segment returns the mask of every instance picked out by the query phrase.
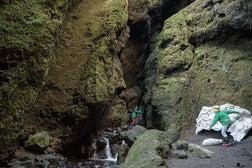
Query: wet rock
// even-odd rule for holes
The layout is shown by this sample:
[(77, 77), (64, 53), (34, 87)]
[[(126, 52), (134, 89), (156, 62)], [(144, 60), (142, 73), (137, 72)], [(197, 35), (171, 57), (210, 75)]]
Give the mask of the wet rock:
[(172, 154), (173, 157), (182, 159), (187, 158), (187, 153), (185, 151), (181, 150), (175, 150), (177, 151), (173, 151)]
[(45, 168), (49, 166), (50, 164), (50, 162), (49, 161), (44, 159), (40, 157), (36, 157), (34, 161), (35, 166), (39, 168)]
[(203, 148), (195, 144), (189, 143), (188, 150), (199, 157), (200, 158), (212, 158), (214, 153), (211, 151), (205, 148)]
[(105, 142), (104, 137), (103, 139), (102, 137), (98, 139), (96, 143), (97, 150), (101, 150), (105, 148), (106, 144), (106, 140)]
[(55, 156), (51, 154), (43, 154), (45, 155), (40, 155), (39, 157), (45, 160), (49, 161), (50, 164), (56, 164), (57, 163), (59, 159)]
[(15, 152), (16, 160), (23, 162), (29, 160), (33, 160), (35, 157), (35, 155), (31, 153), (28, 153), (23, 151), (21, 152), (17, 151)]
[(12, 168), (32, 168), (34, 165), (34, 161), (32, 160), (27, 160), (25, 161), (21, 162), (23, 161), (19, 161), (15, 162), (12, 166), (9, 167)]
[(119, 150), (120, 149), (120, 145), (118, 144), (112, 144), (110, 145), (112, 157), (115, 157)]
[(129, 146), (130, 146), (134, 143), (138, 136), (139, 136), (144, 133), (147, 129), (141, 126), (137, 125), (136, 126), (129, 130), (125, 131), (124, 131), (120, 133), (121, 139), (124, 139)]
[(177, 140), (176, 149), (179, 150), (188, 150), (188, 142), (180, 140), (178, 142)]
[(117, 163), (120, 164), (124, 162), (128, 152), (129, 148), (127, 144), (125, 143), (121, 145), (118, 150), (118, 159)]

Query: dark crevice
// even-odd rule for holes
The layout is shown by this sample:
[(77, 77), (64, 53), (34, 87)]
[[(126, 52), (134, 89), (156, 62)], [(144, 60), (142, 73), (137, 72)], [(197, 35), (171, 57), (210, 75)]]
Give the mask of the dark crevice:
[(161, 46), (162, 49), (166, 48), (171, 42), (173, 42), (174, 39), (170, 38), (169, 39), (163, 40), (160, 46)]
[(118, 87), (120, 88), (116, 88), (116, 95), (120, 95), (122, 92), (123, 90), (124, 92), (125, 88)]
[[(145, 68), (145, 64), (148, 57), (154, 48), (155, 38), (161, 31), (163, 27), (163, 22), (169, 17), (180, 10), (187, 6), (195, 0), (181, 0), (179, 1), (175, 0), (167, 1), (163, 0), (157, 8), (149, 9), (146, 15), (147, 19), (137, 22), (131, 21), (127, 23), (130, 28), (130, 39), (127, 41), (125, 49), (121, 52), (119, 57), (121, 61), (124, 75), (124, 79), (127, 86), (126, 90), (129, 88), (137, 87), (141, 89), (141, 93), (137, 97), (134, 105), (130, 104), (133, 101), (129, 102), (126, 102), (128, 108), (132, 108), (135, 106), (142, 106), (145, 110), (146, 106), (143, 100), (143, 97), (145, 93), (145, 81), (146, 75)], [(173, 39), (167, 39), (161, 43), (161, 48), (165, 48), (173, 42)], [(182, 44), (180, 47), (183, 51), (187, 49), (187, 45)], [(117, 94), (121, 94), (120, 93), (125, 90), (117, 89)], [(178, 70), (178, 68), (169, 72), (170, 75), (174, 71)], [(176, 43), (172, 45), (177, 45)], [(157, 125), (156, 127), (161, 127)]]

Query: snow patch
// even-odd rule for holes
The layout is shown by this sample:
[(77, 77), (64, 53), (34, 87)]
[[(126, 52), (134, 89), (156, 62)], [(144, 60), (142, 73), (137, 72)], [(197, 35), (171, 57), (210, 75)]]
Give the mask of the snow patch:
[(206, 146), (215, 145), (219, 145), (224, 141), (221, 139), (217, 139), (209, 138), (204, 140), (203, 139), (202, 145)]
[[(231, 133), (230, 134), (233, 138), (235, 142), (240, 142), (246, 135), (250, 130), (252, 127), (252, 117), (250, 111), (249, 111), (238, 106), (236, 106), (228, 103), (226, 104), (220, 105), (220, 110), (233, 110), (238, 112), (241, 114), (230, 114), (229, 116), (231, 120), (233, 123), (229, 128), (227, 131)], [(196, 119), (196, 129), (195, 133), (197, 134), (203, 130), (208, 130), (211, 123), (213, 119), (215, 114), (213, 110), (214, 105), (211, 107), (203, 106), (197, 118)], [(219, 121), (211, 128), (216, 131), (220, 131), (223, 127)]]

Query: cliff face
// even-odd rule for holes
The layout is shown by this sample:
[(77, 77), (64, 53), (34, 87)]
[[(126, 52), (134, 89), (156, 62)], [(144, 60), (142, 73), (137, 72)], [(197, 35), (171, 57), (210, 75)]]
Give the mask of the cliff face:
[[(59, 124), (67, 128), (65, 140), (71, 136), (70, 141), (76, 138), (72, 137), (81, 137), (86, 134), (96, 130), (100, 127), (111, 126), (119, 126), (126, 123), (127, 118), (125, 105), (120, 99), (116, 97), (117, 89), (125, 88), (125, 84), (123, 78), (119, 59), (117, 55), (121, 47), (119, 38), (125, 27), (127, 22), (127, 1), (110, 1), (98, 0), (96, 1), (82, 1), (74, 5), (67, 13), (64, 21), (58, 43), (55, 47), (53, 59), (49, 68), (48, 74), (45, 79), (45, 83), (42, 91), (38, 97), (35, 106), (34, 113), (34, 118), (40, 117), (43, 118), (39, 124), (43, 129), (43, 126), (49, 126), (56, 130)], [(112, 115), (115, 122), (112, 124), (103, 118)], [(117, 106), (118, 109), (113, 109), (110, 105)]]
[[(117, 54), (122, 48), (122, 43), (119, 38), (123, 39), (124, 31), (128, 18), (127, 10), (128, 5), (127, 1), (106, 0), (86, 1), (69, 1), (65, 0), (51, 1), (47, 0), (35, 1), (26, 0), (28, 1), (1, 1), (1, 39), (0, 43), (1, 61), (1, 114), (0, 125), (1, 129), (0, 142), (1, 140), (0, 160), (4, 163), (15, 150), (15, 142), (24, 129), (30, 133), (45, 130), (51, 130), (53, 136), (64, 138), (70, 141), (78, 135), (80, 137), (96, 129), (92, 127), (119, 126), (127, 121), (127, 113), (124, 102), (116, 97), (118, 88), (125, 88), (125, 84), (122, 76), (122, 72)], [(105, 119), (101, 119), (105, 116), (113, 116), (114, 123), (108, 122), (111, 118)], [(73, 136), (70, 140), (68, 136)], [(112, 103), (114, 107), (110, 107)]]
[(25, 1), (0, 1), (0, 14), (1, 24), (0, 28), (1, 36), (0, 42), (1, 68), (0, 76), (1, 80), (0, 101), (1, 105), (0, 130), (0, 139), (1, 143), (0, 156), (0, 160), (3, 161), (14, 151), (14, 146), (16, 138), (20, 134), (27, 114), (29, 116), (31, 109), (31, 105), (35, 102), (39, 91), (41, 89), (44, 78), (47, 73), (49, 63), (51, 59), (54, 46), (62, 24), (63, 14), (71, 4), (61, 0), (53, 1), (46, 1), (42, 0), (36, 1), (29, 0)]
[(147, 75), (146, 82), (146, 91), (145, 100), (146, 104), (150, 104), (147, 119), (150, 127), (154, 126), (166, 130), (172, 123), (181, 126), (194, 123), (196, 117), (202, 106), (211, 106), (215, 104), (232, 103), (248, 109), (252, 110), (251, 102), (252, 98), (252, 86), (251, 39), (252, 20), (250, 19), (252, 15), (251, 10), (252, 3), (246, 0), (238, 1), (231, 0), (227, 1), (214, 1), (210, 0), (204, 1), (197, 0), (190, 5), (169, 18), (165, 21), (163, 29), (159, 36), (154, 50), (149, 57), (146, 64)]

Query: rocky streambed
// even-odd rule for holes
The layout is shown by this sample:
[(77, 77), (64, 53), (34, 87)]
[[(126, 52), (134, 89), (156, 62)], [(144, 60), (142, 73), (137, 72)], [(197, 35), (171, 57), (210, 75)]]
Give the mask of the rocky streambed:
[[(19, 142), (21, 144), (15, 154), (15, 159), (7, 165), (12, 168), (21, 167), (70, 167), (84, 167), (86, 168), (115, 166), (120, 164), (124, 162), (126, 156), (128, 151), (132, 145), (139, 135), (146, 131), (146, 128), (138, 125), (130, 129), (128, 126), (112, 129), (108, 129), (104, 131), (100, 132), (93, 136), (92, 142), (90, 145), (82, 144), (80, 142), (79, 146), (73, 146), (71, 151), (64, 151), (61, 153), (56, 149), (61, 149), (60, 144), (61, 143), (53, 144), (56, 140), (52, 137), (46, 132), (42, 132), (29, 136), (29, 138), (23, 142), (25, 143)], [(68, 155), (75, 153), (79, 155)]]

